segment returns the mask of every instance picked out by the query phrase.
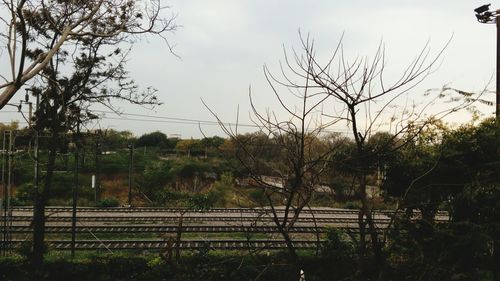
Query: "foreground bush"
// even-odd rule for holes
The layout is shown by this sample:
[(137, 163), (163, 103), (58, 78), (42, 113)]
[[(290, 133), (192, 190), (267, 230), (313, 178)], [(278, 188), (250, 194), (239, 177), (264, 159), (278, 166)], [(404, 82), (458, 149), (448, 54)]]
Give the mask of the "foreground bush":
[[(339, 280), (346, 277), (347, 271), (342, 273), (342, 269), (325, 263), (325, 259), (313, 257), (304, 258), (300, 266), (294, 264), (281, 255), (232, 255), (204, 255), (196, 254), (188, 257), (184, 257), (178, 262), (172, 262), (168, 263), (158, 257), (110, 255), (94, 256), (88, 258), (71, 260), (62, 258), (47, 259), (42, 272), (38, 273), (37, 281), (54, 280), (91, 281), (148, 281), (171, 280), (175, 281), (214, 280), (268, 280), (278, 281), (283, 280), (298, 280), (298, 273), (301, 268), (305, 271), (309, 280)], [(34, 274), (26, 260), (18, 258), (2, 258), (0, 262), (0, 281), (18, 281), (33, 280)]]

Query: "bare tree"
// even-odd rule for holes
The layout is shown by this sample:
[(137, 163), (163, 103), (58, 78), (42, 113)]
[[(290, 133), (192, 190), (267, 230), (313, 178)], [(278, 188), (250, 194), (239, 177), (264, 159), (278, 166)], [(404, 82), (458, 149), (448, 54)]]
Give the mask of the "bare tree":
[[(375, 162), (381, 154), (399, 149), (416, 136), (428, 125), (475, 102), (477, 98), (455, 100), (456, 104), (445, 109), (429, 110), (444, 96), (422, 91), (423, 95), (413, 95), (411, 91), (433, 72), (447, 45), (432, 56), (427, 43), (412, 61), (398, 75), (387, 75), (384, 45), (380, 44), (372, 59), (358, 57), (351, 61), (345, 56), (341, 38), (330, 57), (323, 62), (317, 57), (314, 41), (301, 35), (301, 50), (284, 51), (284, 62), (280, 64), (279, 75), (273, 75), (265, 65), (264, 74), (282, 109), (287, 113), (286, 117), (269, 110), (264, 113), (258, 111), (250, 94), (250, 102), (255, 122), (261, 132), (265, 133), (273, 143), (281, 148), (284, 167), (269, 166), (269, 162), (260, 160), (238, 136), (237, 127), (226, 126), (212, 110), (213, 115), (219, 120), (221, 127), (247, 157), (240, 157), (254, 179), (267, 188), (266, 193), (276, 223), (289, 247), (291, 255), (295, 254), (290, 236), (287, 232), (309, 201), (315, 185), (319, 183), (325, 171), (325, 165), (336, 148), (314, 149), (310, 141), (332, 127), (344, 126), (349, 129), (355, 148), (345, 161), (349, 161), (354, 188), (361, 203), (358, 217), (359, 235), (354, 237), (357, 241), (360, 274), (365, 274), (372, 250), (375, 264), (380, 271), (381, 279), (386, 264), (383, 248), (374, 220), (374, 214), (367, 190), (367, 176), (374, 172)], [(288, 182), (284, 189), (275, 189), (251, 171), (254, 166), (263, 166)], [(275, 206), (274, 193), (286, 198), (283, 216), (279, 216)], [(377, 141), (377, 146), (368, 145), (368, 141), (376, 132), (389, 132)]]
[[(148, 0), (144, 1), (128, 0), (103, 0), (69, 1), (25, 0), (2, 0), (0, 5), (6, 12), (0, 19), (4, 31), (0, 35), (1, 41), (8, 55), (9, 66), (7, 72), (0, 75), (3, 82), (0, 82), (0, 109), (4, 107), (20, 88), (27, 82), (43, 71), (50, 63), (53, 57), (61, 53), (62, 46), (70, 46), (100, 38), (115, 42), (115, 44), (135, 41), (140, 35), (152, 34), (162, 37), (170, 49), (172, 48), (166, 39), (166, 33), (174, 31), (176, 27), (173, 16), (164, 14), (168, 7), (162, 6), (160, 0)], [(43, 34), (38, 33), (43, 30)]]
[[(373, 58), (356, 58), (350, 62), (345, 55), (341, 38), (331, 57), (322, 64), (316, 56), (314, 41), (307, 37), (301, 37), (302, 54), (295, 53), (291, 61), (285, 54), (286, 67), (288, 72), (282, 71), (284, 77), (278, 83), (292, 89), (307, 89), (322, 97), (323, 108), (323, 116), (330, 118), (331, 122), (348, 126), (355, 143), (355, 152), (349, 156), (352, 167), (352, 175), (361, 205), (358, 217), (359, 232), (358, 251), (360, 262), (360, 273), (364, 272), (367, 265), (368, 249), (372, 249), (376, 265), (382, 276), (385, 265), (383, 246), (379, 238), (370, 199), (367, 195), (367, 176), (373, 173), (378, 155), (399, 149), (415, 137), (427, 126), (451, 113), (467, 107), (479, 98), (455, 100), (458, 103), (444, 109), (430, 110), (442, 96), (428, 94), (412, 95), (411, 91), (433, 72), (447, 45), (431, 56), (428, 43), (395, 79), (387, 75), (384, 45), (380, 44)], [(368, 146), (369, 140), (377, 132), (385, 131), (390, 134), (379, 140), (377, 146)], [(306, 83), (296, 83), (298, 77)], [(371, 242), (371, 247), (366, 246)]]
[[(244, 167), (252, 181), (258, 186), (263, 188), (273, 221), (284, 240), (291, 256), (297, 258), (290, 231), (298, 220), (300, 214), (308, 205), (317, 186), (322, 182), (327, 166), (329, 155), (334, 148), (324, 146), (320, 138), (333, 123), (323, 123), (321, 119), (321, 107), (328, 96), (316, 93), (308, 84), (312, 77), (301, 77), (306, 86), (302, 87), (289, 87), (279, 81), (272, 75), (267, 66), (264, 66), (264, 74), (271, 89), (283, 112), (268, 109), (262, 113), (257, 107), (250, 91), (249, 96), (252, 112), (253, 121), (258, 129), (258, 133), (242, 135), (238, 133), (237, 125), (233, 127), (222, 122), (216, 113), (207, 107), (219, 122), (221, 127), (235, 145), (235, 155)], [(312, 68), (314, 60), (306, 61)], [(285, 86), (286, 90), (282, 93), (281, 86)]]

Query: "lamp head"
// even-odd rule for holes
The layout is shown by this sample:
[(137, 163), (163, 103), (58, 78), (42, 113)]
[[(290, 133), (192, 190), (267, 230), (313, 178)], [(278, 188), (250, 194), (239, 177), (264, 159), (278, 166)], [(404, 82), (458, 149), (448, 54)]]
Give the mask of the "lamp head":
[(473, 10), (478, 14), (481, 14), (488, 11), (489, 10), (489, 6), (492, 4), (485, 4), (487, 5), (483, 5)]
[(489, 16), (487, 16), (484, 14), (477, 14), (475, 15), (478, 21), (482, 23), (487, 23), (489, 20)]

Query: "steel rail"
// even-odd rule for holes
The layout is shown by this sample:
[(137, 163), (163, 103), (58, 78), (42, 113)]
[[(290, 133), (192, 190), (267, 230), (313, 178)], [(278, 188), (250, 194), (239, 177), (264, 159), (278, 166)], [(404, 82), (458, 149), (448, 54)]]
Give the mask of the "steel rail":
[[(178, 208), (164, 207), (93, 207), (79, 207), (76, 209), (80, 212), (122, 212), (126, 213), (141, 212), (176, 212), (183, 213), (181, 212), (212, 213), (216, 212), (223, 213), (253, 213), (270, 212), (271, 208), (221, 208), (199, 209)], [(303, 212), (326, 213), (348, 213), (357, 212), (356, 210), (346, 209), (335, 209), (318, 207), (320, 208), (304, 209)], [(46, 207), (46, 211), (54, 212), (65, 211), (71, 211), (71, 207), (59, 206), (61, 207)], [(23, 207), (13, 207), (13, 211), (23, 211), (30, 212), (34, 209), (30, 206), (25, 206)], [(279, 208), (278, 207), (276, 211), (285, 211)]]
[[(89, 232), (96, 233), (118, 233), (122, 234), (143, 233), (176, 233), (180, 232), (185, 233), (279, 233), (279, 229), (277, 227), (269, 226), (182, 226), (180, 230), (179, 227), (173, 226), (77, 226), (75, 229), (77, 233), (85, 233)], [(330, 227), (319, 226), (317, 227), (309, 227), (297, 226), (289, 229), (289, 233), (302, 233), (306, 234), (315, 233), (325, 233)], [(72, 229), (70, 226), (49, 226), (45, 228), (45, 233), (71, 233)], [(31, 233), (33, 230), (31, 226), (15, 226), (11, 229), (13, 233)], [(354, 232), (359, 228), (347, 225), (339, 225), (335, 228), (348, 229)]]
[[(283, 249), (287, 247), (283, 240), (264, 239), (256, 240), (213, 239), (211, 240), (185, 240), (180, 242), (179, 248), (184, 249), (194, 249), (205, 248), (223, 250), (263, 249)], [(163, 250), (172, 249), (177, 247), (175, 241), (155, 240), (103, 240), (99, 241), (91, 240), (78, 240), (74, 242), (77, 250), (97, 250), (101, 249), (118, 250)], [(294, 247), (298, 249), (316, 248), (324, 242), (313, 240), (295, 240), (293, 243)], [(67, 240), (47, 240), (48, 247), (58, 250), (70, 250), (71, 241)], [(21, 240), (12, 240), (9, 244), (15, 248), (19, 246), (27, 241)]]
[[(129, 213), (161, 212), (178, 213), (271, 213), (271, 208), (213, 208), (201, 210), (196, 210), (184, 208), (154, 207), (135, 207), (131, 208), (125, 207), (78, 207), (77, 212), (99, 212), (110, 213), (114, 212)], [(303, 209), (301, 213), (328, 214), (351, 214), (355, 215), (359, 213), (359, 211), (354, 209), (336, 209), (320, 207), (315, 207), (311, 209)], [(46, 212), (71, 212), (71, 207), (46, 207)], [(24, 212), (32, 212), (34, 208), (27, 206), (23, 207), (13, 207), (13, 211)], [(373, 214), (389, 214), (394, 213), (394, 210), (374, 210)], [(437, 216), (446, 216), (449, 214), (445, 211), (438, 211)], [(285, 211), (279, 208), (275, 211), (279, 213)]]
[[(175, 223), (180, 221), (182, 217), (176, 216), (139, 217), (107, 216), (103, 217), (85, 216), (77, 216), (77, 221), (84, 222), (107, 222), (111, 223), (118, 222), (140, 223), (153, 222), (173, 222)], [(262, 217), (225, 217), (203, 216), (195, 216), (191, 217), (183, 217), (182, 222), (273, 222), (273, 218), (268, 216)], [(358, 218), (332, 217), (327, 218), (323, 217), (318, 218), (308, 217), (300, 217), (295, 221), (298, 223), (305, 223), (303, 222), (312, 223), (341, 223), (358, 222)], [(53, 222), (69, 222), (72, 218), (69, 216), (62, 216), (52, 217), (50, 216), (46, 218), (46, 223)], [(12, 222), (28, 222), (32, 221), (32, 217), (24, 216), (12, 216)], [(373, 221), (376, 223), (386, 222), (390, 221), (390, 218), (378, 218)]]

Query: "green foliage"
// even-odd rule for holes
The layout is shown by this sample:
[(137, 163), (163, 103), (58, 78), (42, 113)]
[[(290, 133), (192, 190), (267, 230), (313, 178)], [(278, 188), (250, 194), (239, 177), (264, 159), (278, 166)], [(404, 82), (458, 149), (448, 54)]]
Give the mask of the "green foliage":
[(330, 228), (327, 232), (325, 241), (321, 248), (321, 255), (326, 258), (338, 262), (352, 260), (354, 256), (355, 250), (354, 245), (349, 237), (340, 229)]
[[(306, 273), (306, 280), (316, 281), (323, 280), (351, 280), (352, 266), (344, 264), (337, 264), (323, 258), (304, 256), (299, 268), (283, 255), (273, 253), (269, 256), (265, 255), (255, 255), (249, 256), (245, 253), (221, 255), (211, 251), (201, 255), (183, 256), (178, 264), (168, 264), (159, 258), (135, 254), (123, 255), (110, 255), (102, 254), (89, 256), (72, 260), (62, 258), (56, 258), (45, 263), (38, 281), (61, 280), (85, 281), (89, 280), (108, 281), (157, 281), (161, 280), (178, 281), (213, 280), (227, 281), (240, 280), (286, 281), (291, 280), (298, 280), (299, 269), (303, 269)], [(8, 258), (0, 258), (0, 280), (11, 281), (24, 281), (33, 280), (33, 273), (31, 267), (23, 260)]]
[[(476, 126), (467, 125), (454, 130), (445, 130), (441, 138), (429, 133), (432, 141), (424, 140), (413, 144), (401, 152), (396, 162), (389, 166), (386, 183), (394, 185), (399, 184), (410, 185), (410, 181), (415, 179), (402, 204), (406, 209), (406, 214), (397, 220), (390, 238), (390, 246), (387, 250), (399, 277), (406, 275), (404, 280), (481, 280), (487, 276), (491, 276), (496, 269), (498, 273), (498, 257), (493, 253), (498, 252), (500, 225), (500, 197), (499, 158), (498, 147), (500, 147), (499, 128), (491, 118)], [(433, 219), (439, 206), (448, 208), (451, 220), (445, 224), (434, 224)], [(423, 219), (415, 221), (410, 220), (414, 208), (422, 211)]]
[(207, 192), (209, 193), (199, 194), (195, 194), (190, 197), (187, 201), (187, 206), (189, 209), (198, 210), (207, 210), (213, 207), (214, 207), (215, 204), (217, 200), (216, 194), (212, 192)]
[(168, 206), (173, 207), (184, 207), (186, 201), (190, 197), (190, 193), (183, 192), (173, 191), (169, 189), (160, 189), (155, 193), (154, 202), (160, 205)]
[(221, 179), (215, 182), (210, 192), (212, 194), (211, 196), (215, 198), (215, 205), (222, 207), (226, 206), (226, 205), (228, 198), (226, 198), (232, 194), (229, 193), (233, 193), (235, 192), (234, 187), (235, 181), (233, 175), (229, 172), (225, 172), (221, 175)]
[(176, 177), (181, 178), (193, 178), (193, 177), (201, 175), (203, 172), (207, 172), (211, 171), (211, 166), (206, 163), (190, 159), (186, 160), (176, 164), (176, 166), (172, 168), (172, 172)]
[(29, 182), (21, 185), (17, 187), (15, 197), (12, 198), (11, 204), (15, 206), (30, 205), (33, 203), (34, 189), (33, 183)]
[(152, 259), (147, 262), (148, 267), (153, 268), (159, 266), (165, 265), (165, 260), (160, 257), (159, 256), (157, 257)]
[(200, 156), (205, 154), (205, 148), (207, 148), (203, 146), (201, 141), (197, 139), (185, 139), (183, 140), (179, 140), (176, 144), (175, 148), (178, 153), (183, 153), (184, 155), (195, 156)]
[(118, 199), (114, 198), (103, 198), (105, 199), (101, 199), (96, 202), (96, 207), (116, 207), (120, 206)]
[(337, 176), (332, 179), (329, 186), (332, 188), (335, 194), (335, 198), (338, 200), (344, 200), (349, 197), (353, 195), (351, 191), (352, 191), (353, 186), (351, 185), (354, 183), (348, 181), (342, 177)]
[(359, 202), (358, 202), (349, 201), (344, 204), (343, 208), (348, 209), (359, 209), (360, 207), (360, 206)]
[(248, 194), (251, 200), (255, 202), (257, 204), (263, 206), (267, 205), (268, 203), (267, 197), (266, 197), (264, 189), (260, 188), (255, 188), (250, 191), (249, 192)]
[(212, 136), (214, 137), (206, 137), (201, 140), (201, 144), (202, 146), (207, 147), (214, 149), (217, 149), (224, 143), (225, 139), (217, 136)]
[(145, 147), (143, 146), (151, 147), (155, 147), (163, 149), (171, 149), (175, 148), (176, 142), (176, 141), (168, 139), (166, 135), (163, 133), (159, 131), (155, 131), (155, 132), (144, 134), (140, 137), (139, 137), (135, 143), (136, 148), (137, 147)]
[(100, 141), (101, 147), (101, 151), (110, 151), (119, 149), (126, 148), (128, 143), (132, 140), (133, 140), (133, 136), (132, 132), (128, 131), (119, 131), (111, 129), (107, 129), (102, 135)]
[(202, 247), (201, 246), (198, 250), (197, 256), (202, 259), (205, 260), (206, 260), (209, 258), (209, 254), (211, 250), (210, 242), (206, 241), (204, 241)]
[(172, 182), (175, 176), (171, 172), (171, 163), (168, 161), (152, 161), (147, 164), (140, 180), (141, 191), (146, 193), (149, 197), (153, 198), (157, 198), (164, 189), (166, 184)]
[(498, 128), (493, 119), (489, 119), (477, 126), (468, 125), (452, 131), (445, 130), (441, 138), (436, 137), (432, 131), (425, 134), (402, 150), (393, 162), (387, 165), (387, 179), (384, 183), (384, 187), (390, 195), (399, 197), (406, 195), (402, 205), (415, 209), (420, 209), (427, 218), (432, 218), (440, 205), (447, 204), (466, 190), (468, 186), (488, 186), (500, 182), (499, 164), (500, 156), (497, 150), (500, 145)]
[(105, 174), (113, 174), (127, 171), (129, 158), (128, 155), (128, 151), (122, 150), (116, 150), (111, 154), (100, 155), (100, 173)]

